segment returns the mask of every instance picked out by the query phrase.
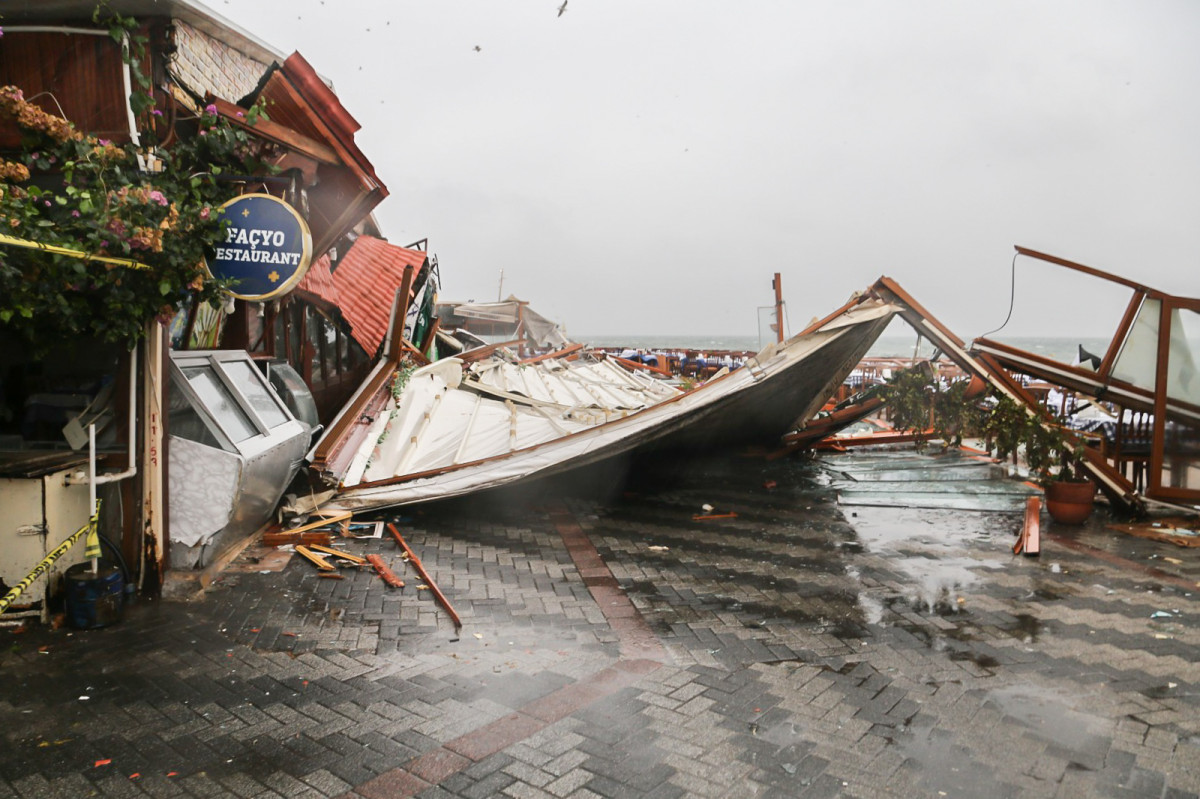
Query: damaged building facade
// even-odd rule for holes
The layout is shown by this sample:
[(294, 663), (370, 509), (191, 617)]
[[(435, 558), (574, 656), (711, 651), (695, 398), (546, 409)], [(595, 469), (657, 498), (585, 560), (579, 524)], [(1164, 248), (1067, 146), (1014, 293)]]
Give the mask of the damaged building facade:
[[(0, 323), (0, 491), (8, 513), (0, 531), (0, 595), (22, 586), (11, 606), (42, 615), (65, 570), (84, 559), (82, 545), (50, 559), (59, 544), (87, 525), (96, 505), (105, 558), (121, 562), (127, 587), (155, 594), (168, 570), (196, 570), (213, 564), (231, 543), (263, 525), (316, 437), (369, 374), (389, 330), (391, 307), (403, 288), (409, 316), (403, 334), (419, 341), (430, 331), (437, 265), (423, 241), (404, 248), (385, 241), (371, 214), (389, 191), (353, 138), (359, 126), (330, 86), (298, 52), (286, 56), (192, 0), (128, 1), (108, 5), (122, 25), (95, 16), (95, 2), (26, 3), (6, 12), (0, 50), (0, 84), (11, 87), (9, 113), (0, 115), (0, 154), (15, 171), (5, 175), (5, 190), (80, 203), (62, 163), (46, 163), (31, 147), (30, 119), (67, 121), (72, 136), (111, 155), (110, 147), (136, 152), (137, 170), (129, 185), (174, 211), (178, 198), (151, 192), (174, 148), (188, 147), (205, 135), (235, 131), (247, 171), (209, 168), (224, 207), (223, 247), (209, 249), (208, 269), (227, 286), (221, 302), (184, 300), (168, 313), (148, 314), (133, 349), (85, 335), (21, 346), (19, 314)], [(23, 227), (14, 213), (0, 246), (5, 265), (25, 280), (51, 258), (85, 276), (62, 292), (85, 291), (88, 270), (138, 269), (149, 250), (101, 251), (85, 242), (56, 241), (48, 230)], [(296, 225), (295, 242), (285, 242), (277, 218)]]

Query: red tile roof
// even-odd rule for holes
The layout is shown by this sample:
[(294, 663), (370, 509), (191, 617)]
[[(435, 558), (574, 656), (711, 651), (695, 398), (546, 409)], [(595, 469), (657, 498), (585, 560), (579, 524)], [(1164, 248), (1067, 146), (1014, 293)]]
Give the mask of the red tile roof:
[(350, 323), (352, 335), (368, 354), (375, 354), (386, 336), (394, 297), (403, 279), (405, 267), (412, 265), (418, 272), (428, 257), (426, 252), (403, 248), (369, 236), (360, 236), (332, 273), (342, 316)]
[(296, 287), (297, 291), (304, 292), (337, 307), (340, 303), (337, 290), (330, 268), (331, 262), (330, 255), (326, 254), (312, 262), (304, 277)]

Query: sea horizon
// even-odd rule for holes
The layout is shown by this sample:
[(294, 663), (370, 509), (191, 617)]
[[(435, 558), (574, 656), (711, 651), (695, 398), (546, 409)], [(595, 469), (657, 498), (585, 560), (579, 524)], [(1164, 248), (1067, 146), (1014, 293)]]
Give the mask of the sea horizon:
[[(650, 351), (696, 350), (710, 352), (734, 351), (739, 352), (757, 352), (767, 343), (752, 335), (611, 335), (602, 335), (573, 337), (592, 347), (605, 349), (622, 348)], [(1069, 363), (1077, 360), (1080, 345), (1090, 353), (1102, 356), (1108, 345), (1108, 339), (1095, 337), (1031, 336), (1014, 336), (996, 340), (1046, 357)], [(926, 357), (932, 354), (932, 347), (928, 339), (922, 339), (916, 351), (917, 340), (915, 336), (881, 336), (868, 351), (868, 357)]]

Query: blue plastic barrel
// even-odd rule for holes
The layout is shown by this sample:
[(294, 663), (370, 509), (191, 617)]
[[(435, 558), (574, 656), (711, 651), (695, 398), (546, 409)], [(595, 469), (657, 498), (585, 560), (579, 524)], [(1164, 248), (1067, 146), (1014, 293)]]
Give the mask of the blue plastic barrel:
[(65, 574), (67, 615), (69, 623), (77, 629), (92, 629), (108, 626), (121, 620), (123, 612), (124, 587), (122, 574), (119, 568), (101, 559), (97, 572), (93, 574), (90, 561), (69, 567)]

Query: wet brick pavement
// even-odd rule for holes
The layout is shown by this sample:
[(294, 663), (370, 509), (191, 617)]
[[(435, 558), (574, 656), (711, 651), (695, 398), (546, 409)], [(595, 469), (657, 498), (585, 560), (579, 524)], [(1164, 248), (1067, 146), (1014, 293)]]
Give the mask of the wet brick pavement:
[[(641, 476), (620, 496), (601, 499), (548, 491), (480, 498), (390, 515), (464, 620), (458, 633), (387, 539), (350, 542), (348, 550), (381, 555), (408, 584), (391, 590), (371, 572), (342, 569), (345, 580), (326, 580), (296, 557), (280, 572), (243, 557), (201, 600), (135, 605), (120, 624), (103, 630), (0, 632), (0, 797), (470, 797), (1093, 797), (1180, 797), (1200, 795), (1200, 678), (1197, 592), (1200, 552), (1110, 532), (1100, 516), (1084, 529), (1046, 527), (1039, 559), (1010, 554), (1018, 518), (998, 514), (841, 507), (822, 470), (814, 463), (723, 458), (682, 464), (670, 475)], [(694, 521), (705, 503), (733, 517)]]

